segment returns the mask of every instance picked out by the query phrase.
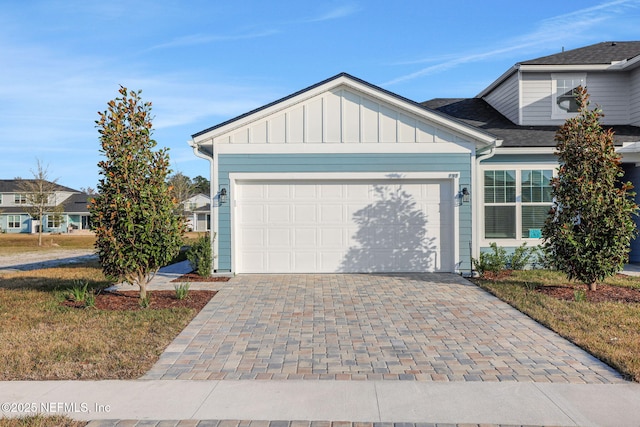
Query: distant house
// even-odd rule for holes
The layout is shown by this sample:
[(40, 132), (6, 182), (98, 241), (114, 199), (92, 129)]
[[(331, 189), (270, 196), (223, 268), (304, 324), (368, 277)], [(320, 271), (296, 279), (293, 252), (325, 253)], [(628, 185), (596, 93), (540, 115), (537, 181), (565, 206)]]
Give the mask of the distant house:
[[(216, 193), (211, 211), (211, 230), (216, 232), (214, 270), (238, 273), (408, 272), (470, 272), (472, 259), (494, 242), (511, 250), (525, 242), (532, 246), (541, 243), (541, 229), (552, 202), (550, 181), (559, 166), (554, 151), (556, 130), (568, 118), (577, 114), (573, 88), (586, 85), (592, 101), (604, 110), (603, 126), (612, 127), (627, 179), (640, 186), (640, 42), (606, 42), (517, 63), (473, 99), (439, 99), (418, 103), (343, 73), (240, 116), (194, 134), (190, 143), (196, 155), (211, 162), (211, 184)], [(640, 261), (640, 238), (631, 247), (631, 261)]]
[(202, 194), (197, 194), (183, 202), (183, 209), (188, 231), (206, 231), (210, 230), (210, 211), (211, 209), (209, 196)]
[[(51, 205), (62, 207), (60, 215), (45, 215), (41, 222), (44, 232), (65, 233), (90, 229), (88, 204), (90, 196), (85, 193), (57, 184)], [(40, 222), (30, 216), (25, 208), (28, 199), (21, 185), (25, 180), (0, 180), (0, 231), (8, 233), (37, 233)]]

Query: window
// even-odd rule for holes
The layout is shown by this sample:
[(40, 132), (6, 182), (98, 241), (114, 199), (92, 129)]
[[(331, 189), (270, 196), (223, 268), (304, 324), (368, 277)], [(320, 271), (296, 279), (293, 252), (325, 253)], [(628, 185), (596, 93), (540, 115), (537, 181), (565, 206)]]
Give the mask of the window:
[(520, 239), (539, 238), (552, 201), (551, 190), (552, 169), (527, 169), (518, 171), (514, 170), (485, 170), (484, 175), (484, 237), (488, 239)]
[(576, 97), (574, 92), (577, 87), (586, 85), (586, 74), (552, 74), (552, 118), (557, 118), (561, 119), (570, 117), (578, 112), (579, 107), (577, 103)]
[(7, 227), (12, 229), (21, 228), (21, 216), (19, 215), (9, 215), (7, 216), (7, 220), (8, 222)]
[(521, 191), (522, 211), (521, 215), (522, 221), (522, 238), (539, 238), (541, 229), (547, 216), (552, 200), (550, 183), (553, 175), (553, 170), (521, 170)]
[(61, 217), (57, 215), (47, 215), (47, 227), (50, 228), (56, 228), (60, 227), (61, 223)]
[(17, 205), (24, 204), (28, 203), (27, 202), (26, 194), (15, 194), (14, 197), (14, 203)]
[(485, 227), (485, 238), (516, 238), (515, 210), (516, 194), (516, 174), (514, 170), (491, 170), (484, 173)]

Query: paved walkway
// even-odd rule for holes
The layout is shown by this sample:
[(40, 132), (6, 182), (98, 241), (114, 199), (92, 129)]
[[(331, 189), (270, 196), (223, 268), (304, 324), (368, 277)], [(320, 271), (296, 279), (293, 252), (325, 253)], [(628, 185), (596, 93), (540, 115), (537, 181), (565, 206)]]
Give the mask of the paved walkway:
[(169, 346), (144, 379), (320, 379), (349, 380), (499, 381), (513, 381), (598, 384), (624, 382), (616, 371), (516, 310), (462, 278), (449, 274), (396, 275), (328, 274), (324, 275), (240, 275), (225, 283), (216, 283), (219, 293)]
[[(246, 275), (221, 283), (196, 285), (191, 288), (218, 288), (220, 292), (173, 343), (143, 380), (127, 381), (24, 381), (0, 382), (1, 416), (25, 415), (30, 407), (46, 413), (68, 412), (73, 418), (91, 420), (89, 427), (136, 426), (298, 427), (392, 427), (534, 425), (575, 426), (640, 426), (640, 385), (623, 381), (615, 371), (460, 277), (449, 275), (412, 275), (408, 276), (354, 275), (288, 276)], [(174, 289), (171, 280), (189, 267), (184, 264), (162, 272), (154, 279), (153, 288)], [(23, 412), (11, 411), (12, 403)]]

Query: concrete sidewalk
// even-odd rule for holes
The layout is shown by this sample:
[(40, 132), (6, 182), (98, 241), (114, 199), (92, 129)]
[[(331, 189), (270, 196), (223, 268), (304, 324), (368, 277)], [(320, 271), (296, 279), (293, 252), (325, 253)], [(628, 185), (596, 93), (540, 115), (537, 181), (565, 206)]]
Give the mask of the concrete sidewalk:
[[(262, 381), (258, 380), (236, 381), (191, 381), (135, 380), (131, 381), (94, 381), (0, 382), (0, 399), (4, 416), (24, 415), (30, 410), (46, 413), (68, 413), (73, 419), (94, 420), (90, 426), (115, 426), (119, 420), (287, 420), (409, 423), (583, 426), (640, 426), (640, 384), (569, 384), (506, 382), (500, 383), (474, 382), (334, 381)], [(119, 425), (135, 425), (130, 421)]]

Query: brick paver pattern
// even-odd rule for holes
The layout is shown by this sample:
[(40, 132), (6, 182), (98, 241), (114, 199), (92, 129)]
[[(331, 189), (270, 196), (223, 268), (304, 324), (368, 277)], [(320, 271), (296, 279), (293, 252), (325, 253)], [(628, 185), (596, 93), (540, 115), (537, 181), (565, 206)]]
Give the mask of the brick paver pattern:
[(461, 277), (451, 274), (372, 275), (368, 274), (342, 274), (292, 275), (240, 275), (227, 282), (214, 284), (219, 292), (165, 351), (143, 379), (297, 379), (467, 381), (510, 381), (580, 383), (620, 383), (625, 381), (615, 370)]

